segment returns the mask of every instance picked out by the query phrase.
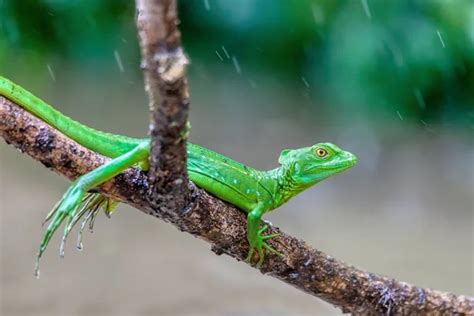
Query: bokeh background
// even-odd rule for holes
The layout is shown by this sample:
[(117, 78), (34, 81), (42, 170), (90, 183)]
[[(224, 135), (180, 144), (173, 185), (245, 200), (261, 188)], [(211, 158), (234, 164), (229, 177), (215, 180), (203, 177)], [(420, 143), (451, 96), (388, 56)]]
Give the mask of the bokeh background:
[[(274, 168), (280, 150), (329, 140), (359, 155), (359, 163), (354, 169), (332, 178), (291, 200), (277, 212), (267, 214), (266, 219), (324, 251), (355, 266), (422, 286), (474, 296), (474, 194), (474, 3), (470, 1), (374, 1), (332, 1), (198, 0), (178, 2), (184, 46), (191, 61), (188, 72), (191, 97), (191, 140), (261, 169)], [(110, 221), (101, 215), (93, 233), (84, 235), (85, 251), (77, 252), (71, 239), (64, 261), (58, 258), (55, 238), (43, 259), (40, 280), (33, 278), (34, 255), (42, 233), (41, 221), (68, 186), (69, 182), (2, 142), (0, 146), (1, 233), (0, 314), (9, 315), (338, 315), (339, 310), (229, 258), (212, 254), (207, 244), (127, 206), (121, 206)], [(75, 119), (104, 130), (141, 137), (146, 134), (148, 123), (147, 103), (140, 69), (133, 1), (5, 0), (0, 1), (0, 74), (15, 81)]]

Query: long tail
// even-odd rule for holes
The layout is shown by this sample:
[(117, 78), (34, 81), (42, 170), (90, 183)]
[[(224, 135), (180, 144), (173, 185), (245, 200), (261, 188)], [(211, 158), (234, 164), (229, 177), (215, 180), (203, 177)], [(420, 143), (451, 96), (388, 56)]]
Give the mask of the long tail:
[(78, 122), (70, 118), (58, 111), (48, 104), (20, 86), (15, 84), (6, 78), (0, 76), (0, 94), (18, 104), (26, 110), (61, 132), (78, 143), (89, 149), (109, 157), (114, 158), (128, 152), (144, 140), (99, 131)]

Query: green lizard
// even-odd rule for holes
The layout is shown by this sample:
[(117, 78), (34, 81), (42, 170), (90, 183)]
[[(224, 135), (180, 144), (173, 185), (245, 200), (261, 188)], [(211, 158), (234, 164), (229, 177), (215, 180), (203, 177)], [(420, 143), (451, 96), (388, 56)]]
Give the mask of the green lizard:
[[(250, 262), (255, 251), (259, 258), (257, 265), (262, 265), (264, 258), (264, 249), (277, 255), (282, 255), (264, 241), (277, 236), (277, 234), (264, 235), (267, 225), (260, 227), (262, 214), (278, 207), (300, 192), (325, 179), (356, 165), (357, 157), (352, 153), (345, 151), (330, 143), (321, 143), (308, 147), (296, 149), (286, 149), (282, 151), (278, 160), (280, 167), (266, 171), (257, 170), (210, 150), (195, 144), (187, 143), (187, 170), (190, 178), (195, 184), (219, 198), (232, 204), (247, 213), (247, 239), (249, 243), (249, 251), (246, 260)], [(146, 169), (150, 147), (149, 139), (139, 139), (106, 133), (93, 129), (69, 118), (21, 87), (0, 76), (0, 94), (11, 100), (78, 143), (89, 149), (112, 159), (105, 164), (75, 180), (52, 211), (48, 214), (46, 221), (51, 220), (46, 229), (37, 254), (37, 272), (39, 260), (55, 231), (64, 223), (64, 231), (59, 254), (64, 255), (64, 243), (73, 226), (80, 218), (84, 217), (79, 234), (80, 237), (87, 221), (92, 228), (94, 219), (101, 208), (108, 216), (118, 203), (96, 193), (87, 192), (117, 175), (129, 167), (136, 166)]]

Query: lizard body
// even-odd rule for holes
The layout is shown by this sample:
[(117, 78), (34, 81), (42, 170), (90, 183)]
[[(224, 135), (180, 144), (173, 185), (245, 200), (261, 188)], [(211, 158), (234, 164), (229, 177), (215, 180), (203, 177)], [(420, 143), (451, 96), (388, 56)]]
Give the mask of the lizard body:
[[(280, 167), (266, 171), (257, 170), (199, 145), (187, 143), (187, 169), (190, 180), (200, 187), (221, 199), (230, 203), (247, 213), (247, 237), (249, 244), (249, 252), (246, 260), (251, 261), (254, 251), (258, 253), (259, 258), (258, 265), (262, 265), (264, 258), (264, 249), (278, 255), (281, 255), (264, 241), (277, 235), (263, 235), (268, 226), (260, 227), (261, 218), (263, 214), (280, 206), (294, 196), (315, 184), (356, 164), (357, 160), (356, 156), (330, 143), (321, 143), (308, 147), (282, 151), (278, 160)], [(63, 255), (65, 241), (74, 224), (84, 215), (85, 219), (81, 226), (80, 235), (88, 218), (91, 225), (99, 209), (103, 209), (107, 214), (111, 213), (117, 203), (95, 193), (90, 195), (89, 191), (120, 173), (127, 168), (138, 165), (146, 170), (150, 147), (148, 138), (141, 139), (102, 132), (82, 124), (66, 116), (18, 85), (0, 76), (0, 94), (11, 100), (78, 143), (89, 149), (113, 159), (107, 163), (75, 180), (52, 211), (48, 215), (46, 220), (51, 220), (45, 232), (37, 254), (37, 271), (39, 259), (46, 248), (54, 232), (64, 223), (64, 232), (59, 254)]]

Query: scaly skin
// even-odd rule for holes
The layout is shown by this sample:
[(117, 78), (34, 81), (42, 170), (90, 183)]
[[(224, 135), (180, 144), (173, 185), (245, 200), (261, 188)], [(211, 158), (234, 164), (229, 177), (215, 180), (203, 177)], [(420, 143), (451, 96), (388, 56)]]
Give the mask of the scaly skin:
[[(231, 203), (247, 213), (247, 238), (249, 243), (248, 262), (256, 251), (259, 258), (257, 265), (262, 265), (264, 258), (264, 249), (277, 255), (281, 255), (264, 241), (278, 235), (264, 235), (267, 225), (260, 228), (261, 218), (263, 214), (278, 207), (300, 192), (325, 179), (355, 165), (357, 161), (356, 156), (330, 143), (322, 143), (303, 148), (291, 150), (287, 149), (282, 151), (278, 161), (281, 165), (275, 169), (267, 171), (256, 170), (222, 155), (198, 145), (188, 143), (187, 148), (188, 159), (187, 164), (189, 177), (195, 184), (221, 199)], [(81, 226), (80, 234), (89, 219), (91, 228), (98, 211), (103, 208), (108, 216), (117, 203), (97, 194), (87, 193), (92, 189), (112, 178), (127, 168), (138, 165), (146, 169), (150, 147), (148, 139), (139, 139), (101, 132), (86, 126), (67, 117), (29, 92), (5, 78), (0, 77), (0, 93), (75, 141), (89, 149), (113, 159), (102, 166), (76, 179), (46, 219), (51, 221), (46, 229), (37, 254), (37, 273), (39, 259), (46, 248), (54, 232), (64, 223), (64, 232), (59, 254), (63, 257), (65, 240), (75, 223), (85, 214), (85, 219)]]

